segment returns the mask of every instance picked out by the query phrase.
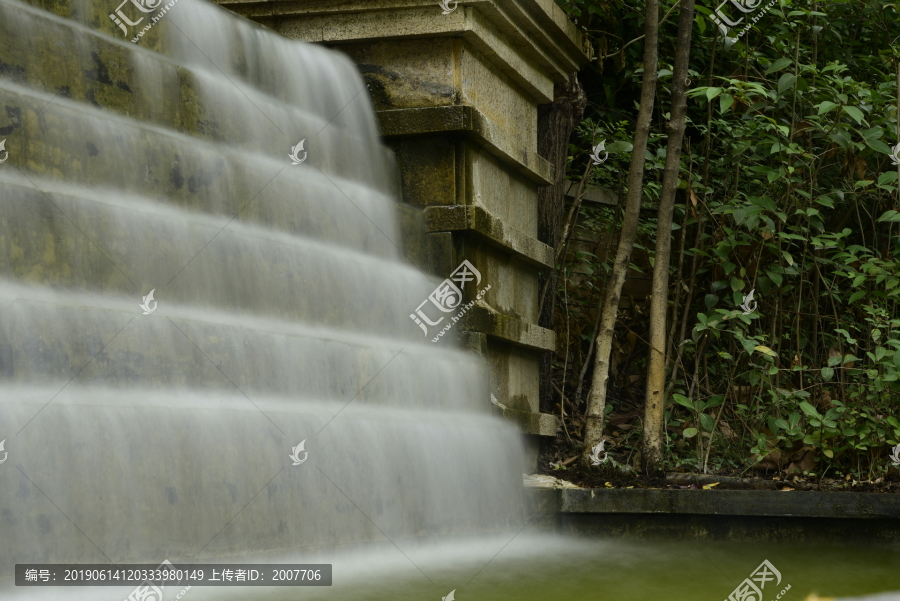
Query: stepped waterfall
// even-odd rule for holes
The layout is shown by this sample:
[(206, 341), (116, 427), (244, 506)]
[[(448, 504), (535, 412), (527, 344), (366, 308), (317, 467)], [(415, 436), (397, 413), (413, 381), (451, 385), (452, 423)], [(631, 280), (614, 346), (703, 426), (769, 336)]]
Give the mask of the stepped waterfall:
[[(0, 598), (122, 600), (129, 592), (116, 588), (48, 588), (18, 592), (12, 583), (16, 563), (304, 562), (313, 558), (329, 563), (342, 552), (368, 558), (392, 555), (409, 570), (442, 560), (424, 542), (487, 535), (511, 537), (529, 518), (522, 495), (521, 437), (514, 428), (490, 414), (488, 367), (476, 354), (427, 340), (409, 316), (438, 284), (410, 261), (401, 228), (395, 163), (380, 141), (366, 86), (351, 61), (332, 50), (289, 40), (200, 0), (178, 0), (158, 21), (127, 28), (110, 18), (118, 9), (133, 21), (141, 14), (112, 0), (0, 0), (0, 135), (9, 158), (0, 166), (0, 439), (9, 458), (0, 465)], [(194, 588), (192, 598), (249, 598), (244, 594)], [(487, 548), (486, 561), (503, 543)]]

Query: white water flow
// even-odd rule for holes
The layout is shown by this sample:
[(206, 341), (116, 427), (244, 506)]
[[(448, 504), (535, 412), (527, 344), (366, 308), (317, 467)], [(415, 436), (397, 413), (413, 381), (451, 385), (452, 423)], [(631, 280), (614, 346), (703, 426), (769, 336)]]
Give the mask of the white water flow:
[[(474, 535), (490, 537), (467, 554), (473, 576), (528, 520), (522, 497), (521, 440), (515, 429), (490, 415), (488, 368), (476, 355), (429, 341), (409, 316), (437, 284), (405, 259), (398, 218), (396, 166), (380, 144), (368, 93), (353, 64), (339, 53), (286, 39), (200, 0), (180, 0), (135, 44), (108, 18), (119, 2), (100, 0), (30, 4), (0, 0), (0, 133), (10, 157), (0, 168), (0, 437), (9, 456), (0, 466), (0, 597), (123, 599), (121, 589), (13, 589), (16, 563), (198, 563), (214, 561), (318, 561), (335, 564), (335, 581), (361, 577), (385, 561), (425, 583), (444, 560), (422, 544)], [(293, 166), (288, 152), (303, 139), (307, 158)], [(153, 289), (152, 313), (139, 306)], [(289, 456), (302, 441), (300, 465)], [(189, 593), (199, 598), (217, 594), (211, 589)], [(295, 599), (301, 589), (279, 589)]]

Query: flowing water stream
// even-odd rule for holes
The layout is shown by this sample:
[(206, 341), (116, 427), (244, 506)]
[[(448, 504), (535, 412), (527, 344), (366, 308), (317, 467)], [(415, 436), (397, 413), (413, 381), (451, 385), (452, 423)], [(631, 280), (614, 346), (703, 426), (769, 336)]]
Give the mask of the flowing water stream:
[(380, 144), (366, 88), (350, 61), (334, 52), (283, 38), (200, 0), (179, 0), (134, 44), (134, 30), (109, 18), (120, 9), (134, 22), (141, 14), (112, 0), (0, 0), (0, 135), (9, 157), (0, 167), (0, 435), (7, 457), (0, 465), (0, 598), (121, 600), (131, 588), (15, 588), (12, 580), (15, 563), (318, 562), (334, 564), (334, 586), (326, 588), (191, 588), (190, 599), (437, 599), (454, 589), (464, 599), (699, 599), (725, 596), (766, 556), (799, 591), (863, 592), (900, 586), (897, 554), (829, 549), (574, 540), (535, 533), (522, 488), (522, 442), (515, 428), (490, 415), (488, 370), (478, 356), (426, 340), (408, 316), (436, 286), (410, 260), (401, 234), (395, 164)]

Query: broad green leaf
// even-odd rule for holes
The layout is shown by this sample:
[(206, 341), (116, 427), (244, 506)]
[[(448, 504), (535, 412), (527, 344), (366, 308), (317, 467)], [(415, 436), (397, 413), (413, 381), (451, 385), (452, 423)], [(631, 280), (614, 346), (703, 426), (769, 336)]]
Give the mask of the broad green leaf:
[(868, 129), (862, 132), (862, 137), (866, 140), (878, 140), (882, 138), (884, 131), (881, 127), (876, 126)]
[(830, 449), (823, 449), (823, 451), (822, 451), (825, 456), (829, 458), (833, 458), (834, 455), (832, 450)]
[(850, 143), (851, 139), (849, 135), (846, 130), (842, 129), (838, 129), (834, 133), (829, 135), (829, 138), (836, 143), (843, 149), (847, 149)]
[(821, 370), (821, 375), (824, 381), (830, 381), (834, 374), (834, 369), (830, 367), (823, 367)]
[(794, 74), (788, 73), (784, 73), (781, 77), (778, 82), (777, 89), (779, 94), (783, 93), (786, 89), (792, 88), (797, 78)]
[(626, 141), (615, 141), (606, 146), (606, 151), (610, 153), (625, 153), (633, 151), (633, 143)]
[(893, 154), (891, 148), (881, 140), (867, 140), (866, 143), (872, 149), (885, 154), (889, 155)]
[(694, 407), (691, 401), (686, 397), (678, 393), (672, 395), (673, 400), (677, 403), (693, 411)]
[(708, 101), (713, 99), (724, 91), (723, 88), (717, 87), (710, 87), (706, 90), (706, 94)]
[(888, 210), (878, 218), (878, 222), (900, 222), (900, 214), (895, 210)]
[(764, 354), (773, 357), (777, 357), (777, 354), (770, 348), (766, 346), (761, 345), (757, 345), (752, 349)]
[(879, 176), (878, 183), (879, 185), (883, 185), (891, 183), (898, 180), (898, 171), (889, 171), (883, 173)]
[(683, 436), (686, 438), (691, 438), (697, 435), (698, 433), (698, 429), (696, 428), (688, 428), (683, 431)]
[(863, 291), (857, 291), (852, 294), (849, 300), (850, 305), (851, 304), (862, 298), (866, 295), (866, 290), (861, 290)]
[(845, 112), (859, 124), (862, 124), (863, 120), (863, 115), (862, 111), (858, 108), (853, 106), (842, 106), (842, 110)]
[(768, 68), (765, 73), (767, 75), (774, 72), (778, 71), (792, 64), (793, 62), (790, 58), (780, 58), (773, 62)]
[(808, 416), (817, 418), (821, 418), (820, 414), (817, 411), (811, 404), (805, 401), (799, 403), (800, 409)]
[(711, 432), (715, 423), (711, 416), (705, 413), (700, 414), (700, 422), (703, 429), (707, 432)]
[(720, 103), (719, 111), (723, 113), (727, 110), (733, 105), (734, 101), (734, 97), (729, 94), (723, 94), (719, 97)]
[(841, 105), (828, 101), (823, 101), (818, 105), (818, 114), (820, 115), (827, 112), (832, 110)]

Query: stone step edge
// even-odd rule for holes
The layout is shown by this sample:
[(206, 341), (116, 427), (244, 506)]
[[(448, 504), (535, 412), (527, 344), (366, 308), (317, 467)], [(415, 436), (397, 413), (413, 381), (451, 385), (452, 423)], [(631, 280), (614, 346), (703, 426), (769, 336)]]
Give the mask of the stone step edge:
[(428, 206), (424, 212), (429, 233), (436, 232), (469, 231), (482, 236), (492, 243), (540, 269), (553, 268), (554, 256), (553, 248), (522, 232), (507, 225), (483, 207), (476, 205)]
[(555, 511), (562, 514), (678, 514), (810, 518), (885, 519), (900, 519), (900, 494), (802, 491), (712, 490), (677, 489), (562, 489), (549, 491), (557, 495)]
[(467, 133), (480, 143), (492, 154), (514, 169), (530, 181), (540, 186), (552, 185), (554, 178), (554, 169), (552, 164), (532, 150), (524, 149), (517, 151), (510, 149), (500, 128), (474, 107), (466, 105), (445, 106), (384, 110), (376, 112), (383, 137), (406, 136), (425, 134), (460, 132)]

